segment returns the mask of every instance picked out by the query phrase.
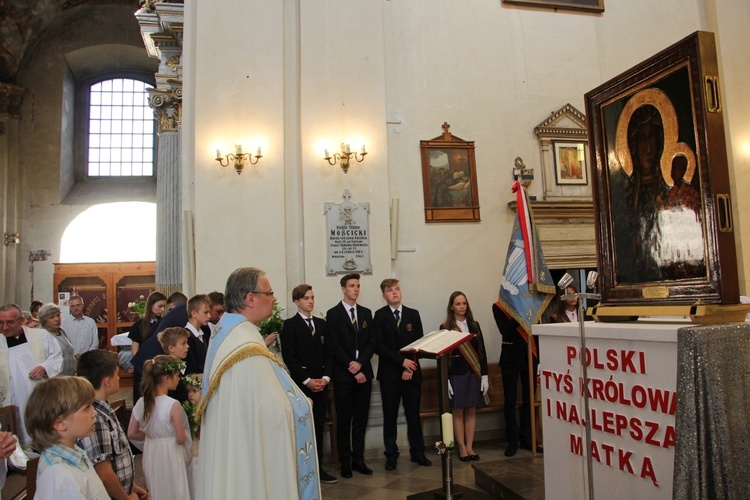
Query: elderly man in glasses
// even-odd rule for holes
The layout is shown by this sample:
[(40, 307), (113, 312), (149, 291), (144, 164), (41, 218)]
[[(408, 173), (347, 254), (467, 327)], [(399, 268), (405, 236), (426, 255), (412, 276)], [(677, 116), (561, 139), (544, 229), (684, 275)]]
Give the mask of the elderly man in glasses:
[(16, 304), (8, 304), (0, 307), (0, 325), (2, 332), (0, 339), (0, 406), (14, 405), (18, 408), (19, 438), (22, 444), (28, 445), (31, 439), (26, 432), (23, 416), (27, 399), (36, 385), (44, 379), (59, 374), (62, 368), (62, 353), (59, 345), (48, 332), (42, 329), (30, 328), (23, 325), (24, 316), (22, 310)]

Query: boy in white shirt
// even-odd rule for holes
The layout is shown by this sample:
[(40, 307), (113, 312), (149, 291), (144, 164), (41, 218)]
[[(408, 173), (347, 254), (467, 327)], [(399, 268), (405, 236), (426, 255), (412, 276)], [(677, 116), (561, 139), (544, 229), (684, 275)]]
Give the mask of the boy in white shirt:
[(25, 412), (25, 423), (35, 448), (42, 451), (37, 474), (37, 498), (54, 498), (60, 500), (76, 498), (97, 499), (108, 499), (109, 495), (84, 450), (77, 446), (77, 440), (91, 435), (94, 429), (96, 412), (92, 405), (96, 393), (90, 382), (80, 377), (59, 376), (40, 383), (35, 387), (28, 400)]

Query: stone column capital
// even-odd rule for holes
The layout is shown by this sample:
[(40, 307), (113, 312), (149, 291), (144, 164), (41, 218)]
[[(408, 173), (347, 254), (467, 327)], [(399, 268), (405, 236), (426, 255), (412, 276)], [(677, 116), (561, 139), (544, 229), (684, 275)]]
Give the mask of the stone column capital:
[(0, 83), (0, 118), (15, 119), (17, 120), (21, 118), (20, 109), (26, 89), (20, 86), (11, 84)]
[(149, 106), (153, 109), (158, 122), (158, 133), (169, 132), (176, 132), (182, 121), (181, 117), (182, 107), (182, 86), (163, 89), (149, 89)]

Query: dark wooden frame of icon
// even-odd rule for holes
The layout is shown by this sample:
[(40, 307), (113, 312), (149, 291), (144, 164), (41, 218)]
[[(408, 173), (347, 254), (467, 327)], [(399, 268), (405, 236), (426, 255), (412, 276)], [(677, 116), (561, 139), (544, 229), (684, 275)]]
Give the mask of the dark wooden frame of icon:
[(525, 6), (549, 8), (554, 9), (572, 10), (596, 12), (604, 12), (604, 0), (503, 0), (503, 3), (508, 4)]
[[(589, 131), (600, 286), (603, 304), (628, 305), (738, 304), (739, 293), (726, 148), (714, 37), (712, 33), (696, 32), (585, 95)], [(647, 104), (656, 109), (661, 117), (663, 153), (648, 176), (640, 165), (650, 162), (632, 148), (649, 144), (636, 130), (644, 130), (635, 114)], [(655, 181), (663, 192), (653, 197), (642, 186), (655, 186)], [(664, 258), (661, 252), (670, 247), (674, 258)], [(697, 222), (683, 215), (688, 205)], [(655, 209), (651, 212), (640, 209), (650, 206)], [(647, 224), (658, 224), (659, 232)], [(681, 186), (672, 176), (685, 181)], [(652, 250), (644, 250), (643, 242)]]
[[(425, 221), (429, 223), (440, 222), (480, 221), (480, 216), (474, 142), (464, 140), (450, 133), (448, 123), (443, 124), (444, 134), (429, 140), (420, 140), (425, 213)], [(467, 179), (470, 187), (459, 192), (445, 183), (451, 183), (455, 180)], [(431, 158), (441, 158), (440, 154), (445, 157), (446, 164), (437, 166), (431, 164)], [(449, 177), (445, 179), (446, 172)]]

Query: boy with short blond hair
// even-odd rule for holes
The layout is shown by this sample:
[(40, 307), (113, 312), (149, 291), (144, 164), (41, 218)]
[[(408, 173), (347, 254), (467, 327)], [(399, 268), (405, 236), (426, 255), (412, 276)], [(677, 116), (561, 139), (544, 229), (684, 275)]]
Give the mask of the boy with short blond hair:
[(158, 334), (158, 340), (165, 354), (177, 357), (184, 360), (189, 349), (188, 343), (189, 333), (185, 328), (176, 327), (172, 327), (166, 329)]
[[(158, 334), (158, 340), (165, 354), (176, 357), (181, 360), (185, 360), (188, 367), (188, 354), (191, 349), (190, 343), (192, 336), (186, 328), (176, 327), (171, 327), (166, 329)], [(182, 403), (188, 400), (188, 392), (184, 383), (181, 378), (176, 389), (169, 391), (168, 395)], [(187, 368), (181, 372), (181, 375), (192, 373)]]
[(95, 394), (93, 406), (97, 413), (94, 434), (80, 440), (79, 445), (85, 449), (88, 457), (111, 498), (132, 500), (149, 497), (147, 491), (134, 483), (135, 464), (127, 436), (116, 416), (106, 399), (119, 390), (119, 370), (117, 354), (107, 350), (93, 350), (84, 353), (80, 356), (77, 368), (78, 375), (88, 380), (94, 386)]
[(35, 386), (27, 402), (24, 419), (34, 447), (42, 452), (38, 467), (36, 498), (70, 498), (77, 497), (89, 499), (106, 498), (108, 493), (88, 458), (85, 451), (76, 445), (77, 440), (91, 435), (94, 429), (96, 410), (91, 406), (96, 394), (90, 382), (80, 377), (59, 376), (42, 382)]

